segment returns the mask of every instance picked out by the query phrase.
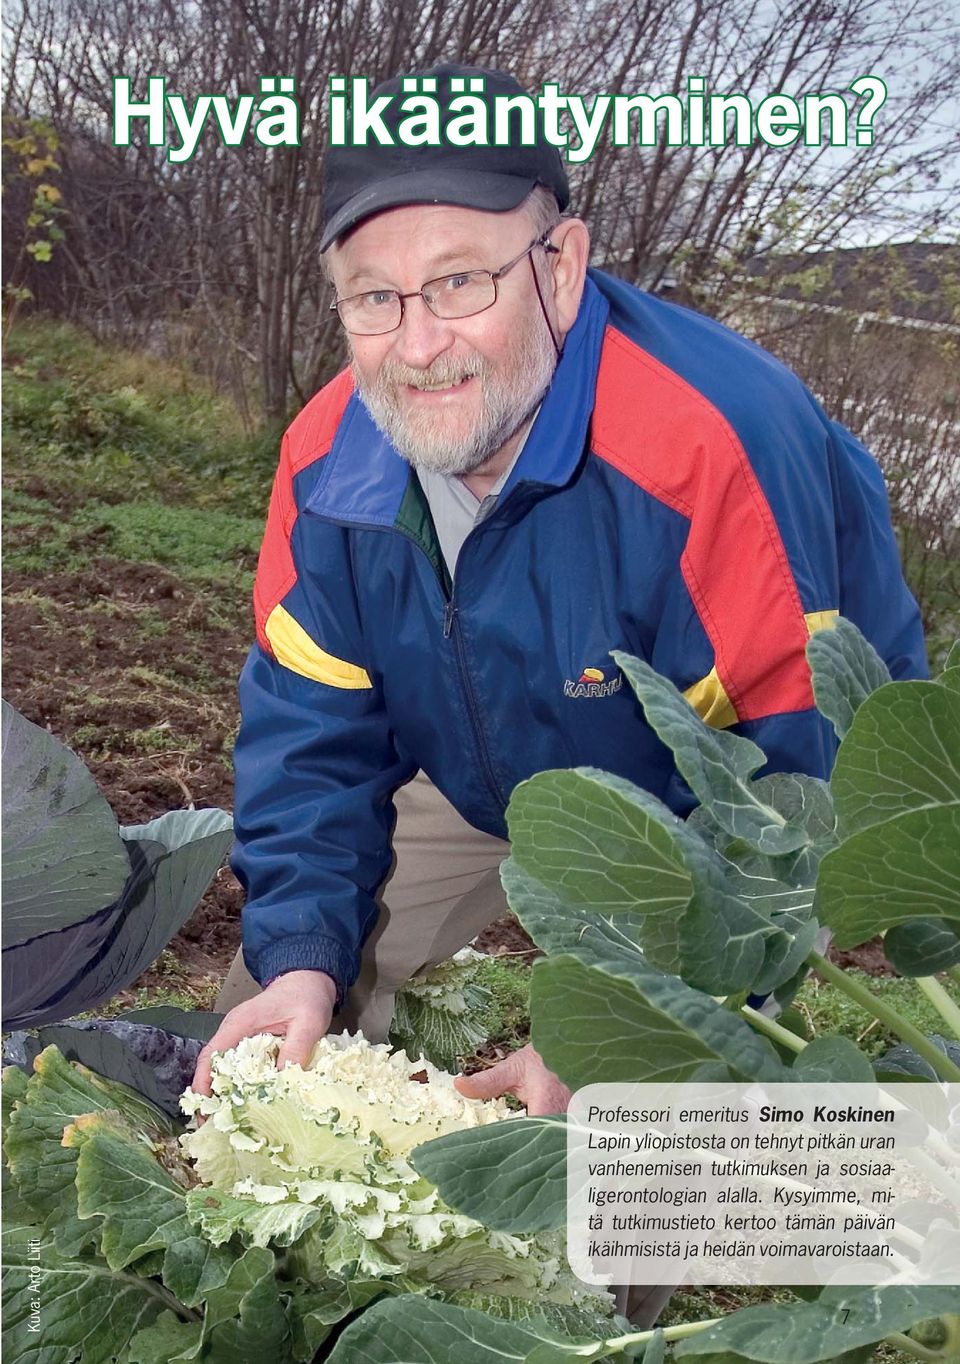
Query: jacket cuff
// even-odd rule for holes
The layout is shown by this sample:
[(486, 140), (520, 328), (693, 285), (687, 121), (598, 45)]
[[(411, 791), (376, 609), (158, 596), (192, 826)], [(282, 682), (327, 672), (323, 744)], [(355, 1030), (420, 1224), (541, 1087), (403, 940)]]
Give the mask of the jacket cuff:
[(264, 987), (276, 977), (294, 970), (315, 970), (323, 972), (333, 979), (337, 987), (336, 1010), (341, 1008), (348, 988), (357, 976), (357, 965), (353, 956), (335, 939), (314, 934), (285, 936), (271, 943), (262, 950), (257, 961), (253, 964), (244, 953), (245, 963), (250, 974)]

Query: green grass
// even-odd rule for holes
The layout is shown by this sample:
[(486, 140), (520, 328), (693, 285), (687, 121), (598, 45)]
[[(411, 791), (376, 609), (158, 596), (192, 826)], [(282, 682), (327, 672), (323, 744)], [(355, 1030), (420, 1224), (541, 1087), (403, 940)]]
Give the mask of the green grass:
[(18, 482), (28, 474), (54, 484), (60, 496), (79, 503), (100, 498), (107, 489), (111, 500), (153, 499), (262, 518), (276, 457), (278, 430), (265, 428), (254, 436), (245, 431), (235, 405), (188, 376), (188, 371), (145, 354), (104, 345), (79, 328), (37, 317), (15, 326), (9, 343), (6, 362), (3, 429), (8, 466), (16, 469)]
[(24, 493), (12, 482), (15, 459), (8, 447), (4, 455), (8, 482), (4, 492), (4, 563), (7, 570), (41, 575), (52, 570), (77, 571), (88, 566), (91, 555), (90, 547), (83, 548), (81, 530), (70, 517), (57, 513), (46, 500)]
[[(127, 672), (122, 681), (166, 698), (133, 734), (104, 734), (88, 675), (64, 683), (79, 698), (69, 717), (81, 726), (73, 741), (93, 753), (129, 749), (137, 755), (159, 755), (192, 747), (176, 730), (179, 715), (169, 702), (200, 692), (223, 692), (223, 644), (244, 639), (250, 627), (249, 599), (276, 457), (276, 431), (248, 436), (234, 405), (179, 369), (146, 355), (100, 344), (80, 329), (37, 317), (15, 327), (5, 360), (3, 422), (5, 454), (6, 571), (19, 576), (11, 598), (54, 637), (62, 632), (86, 651), (86, 667), (99, 651), (107, 670), (115, 659), (151, 665), (152, 677)], [(204, 637), (216, 630), (219, 638), (205, 665)], [(51, 588), (77, 578), (77, 594)], [(231, 716), (219, 716), (215, 723), (233, 725)], [(153, 593), (171, 599), (154, 606)], [(178, 666), (165, 669), (166, 653)]]
[[(128, 565), (156, 565), (202, 594), (204, 619), (212, 626), (236, 632), (238, 620), (245, 618), (276, 458), (278, 432), (267, 429), (249, 436), (234, 405), (179, 369), (148, 355), (100, 344), (79, 328), (37, 317), (21, 323), (13, 331), (5, 358), (3, 420), (5, 455), (6, 570), (36, 581), (34, 606), (43, 621), (63, 627), (62, 610), (43, 596), (46, 578), (89, 575), (92, 565), (121, 585)], [(78, 604), (69, 626), (77, 639), (92, 638), (97, 616), (114, 614), (125, 640), (177, 638), (169, 617), (145, 603), (126, 615), (118, 602)], [(144, 732), (136, 741), (137, 751), (156, 752), (166, 747), (166, 737)]]
[(194, 752), (200, 747), (196, 739), (185, 739), (173, 731), (168, 722), (162, 722), (158, 725), (127, 731), (125, 735), (126, 744), (136, 752), (146, 755), (170, 752)]
[(7, 569), (39, 574), (55, 569), (65, 572), (80, 572), (89, 567), (91, 557), (108, 557), (131, 562), (157, 564), (197, 583), (233, 583), (249, 594), (263, 527), (263, 517), (242, 517), (224, 510), (195, 508), (153, 501), (126, 502), (119, 505), (89, 502), (65, 515), (45, 501), (13, 488), (5, 496), (7, 538), (5, 560)]
[(960, 637), (960, 570), (955, 552), (931, 550), (925, 563), (921, 557), (907, 553), (904, 564), (905, 577), (921, 607), (924, 620), (927, 655), (933, 675), (943, 668), (950, 649)]
[(222, 982), (219, 977), (198, 977), (186, 969), (171, 949), (165, 949), (153, 968), (164, 973), (164, 983), (151, 986), (143, 986), (123, 992), (88, 1013), (78, 1014), (79, 1018), (112, 1018), (125, 1015), (129, 1010), (168, 1005), (187, 1011), (213, 1009)]
[(181, 989), (174, 986), (141, 987), (131, 991), (126, 991), (87, 1013), (75, 1015), (79, 1018), (114, 1018), (124, 1016), (130, 1011), (167, 1005), (188, 1012), (200, 1010), (212, 1010), (222, 982), (218, 980), (200, 980), (188, 989)]
[[(808, 1021), (808, 1036), (839, 1034), (857, 1042), (871, 1059), (876, 1059), (900, 1040), (878, 1023), (874, 1023), (864, 1010), (835, 988), (811, 976), (804, 984), (793, 1003)], [(944, 1034), (947, 1025), (910, 979), (873, 977), (854, 969), (846, 973), (863, 983), (875, 994), (897, 1009), (905, 1019), (926, 1034), (936, 1033)], [(944, 980), (943, 984), (952, 997), (960, 1003), (960, 989), (953, 981)]]
[(220, 510), (204, 510), (145, 501), (83, 510), (74, 516), (74, 524), (95, 531), (102, 552), (117, 558), (144, 563), (153, 563), (175, 570), (187, 579), (214, 582), (227, 578), (237, 582), (238, 572), (243, 589), (249, 590), (263, 529), (263, 517), (240, 517)]

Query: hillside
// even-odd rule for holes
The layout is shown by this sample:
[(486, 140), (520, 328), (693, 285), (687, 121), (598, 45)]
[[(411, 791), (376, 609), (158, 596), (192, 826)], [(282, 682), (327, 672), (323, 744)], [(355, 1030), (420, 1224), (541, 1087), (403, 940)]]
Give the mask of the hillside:
[[(156, 358), (108, 349), (73, 327), (34, 319), (13, 332), (5, 364), (3, 435), (5, 459), (4, 696), (31, 720), (48, 728), (84, 757), (121, 822), (137, 823), (189, 803), (233, 808), (231, 754), (238, 718), (234, 685), (252, 634), (250, 592), (275, 459), (275, 436), (249, 437), (232, 405)], [(240, 887), (224, 868), (194, 918), (140, 985), (154, 999), (158, 991), (210, 1005), (221, 974), (239, 942)]]

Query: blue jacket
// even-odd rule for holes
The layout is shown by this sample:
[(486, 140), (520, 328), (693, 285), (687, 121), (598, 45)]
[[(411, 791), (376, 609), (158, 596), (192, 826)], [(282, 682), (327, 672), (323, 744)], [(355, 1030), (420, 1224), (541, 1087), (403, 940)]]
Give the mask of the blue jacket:
[(618, 648), (643, 658), (678, 685), (709, 723), (751, 736), (769, 756), (769, 768), (828, 776), (834, 753), (833, 732), (814, 708), (804, 649), (810, 633), (841, 613), (860, 626), (899, 678), (927, 673), (919, 614), (902, 578), (881, 475), (868, 451), (826, 416), (800, 381), (763, 350), (717, 323), (591, 271), (579, 315), (539, 415), (492, 515), (469, 533), (450, 586), (423, 495), (408, 466), (374, 426), (344, 371), (308, 403), (285, 435), (254, 592), (258, 637), (241, 677), (242, 725), (236, 748), (236, 872), (248, 891), (243, 943), (248, 968), (262, 983), (289, 969), (321, 968), (347, 989), (359, 971), (359, 948), (376, 921), (375, 895), (389, 868), (393, 792), (421, 767), (471, 825), (505, 838), (504, 810), (514, 785), (542, 769), (590, 764), (629, 777), (684, 815), (693, 801), (609, 655)]

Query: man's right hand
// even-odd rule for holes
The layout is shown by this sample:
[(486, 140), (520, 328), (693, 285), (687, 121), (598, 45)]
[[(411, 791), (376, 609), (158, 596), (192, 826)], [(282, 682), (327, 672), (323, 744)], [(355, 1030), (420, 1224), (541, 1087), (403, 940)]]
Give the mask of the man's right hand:
[(225, 1016), (218, 1030), (200, 1052), (192, 1082), (193, 1092), (210, 1095), (211, 1059), (214, 1052), (226, 1050), (236, 1045), (242, 1038), (260, 1033), (272, 1033), (285, 1037), (278, 1055), (278, 1069), (289, 1062), (305, 1065), (316, 1043), (329, 1030), (336, 1001), (337, 987), (332, 978), (319, 970), (295, 970), (277, 977), (257, 996), (238, 1005)]

